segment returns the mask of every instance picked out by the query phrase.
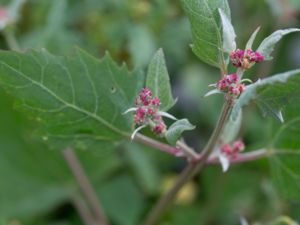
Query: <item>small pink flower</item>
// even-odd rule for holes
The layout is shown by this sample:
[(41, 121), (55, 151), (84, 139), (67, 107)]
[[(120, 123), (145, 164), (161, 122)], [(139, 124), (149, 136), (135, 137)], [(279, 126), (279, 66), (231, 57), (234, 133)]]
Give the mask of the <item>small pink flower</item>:
[(246, 88), (244, 84), (239, 84), (238, 87), (240, 94), (244, 92)]
[(150, 89), (146, 88), (144, 88), (139, 94), (138, 98), (136, 100), (136, 104), (137, 106), (142, 105), (146, 106), (150, 104), (150, 101), (152, 97), (152, 91), (151, 93)]
[(238, 157), (239, 153), (244, 150), (245, 146), (243, 142), (239, 140), (237, 141), (235, 141), (232, 145), (226, 144), (222, 145), (220, 151), (221, 149), (221, 153), (225, 155), (230, 159), (234, 159)]
[(264, 60), (264, 58), (261, 54), (250, 49), (245, 50), (245, 51), (238, 49), (230, 53), (230, 59), (234, 67), (241, 67), (245, 69), (247, 69), (251, 68), (254, 64), (254, 63), (258, 63)]
[(222, 80), (218, 81), (217, 86), (218, 89), (224, 91), (225, 91), (228, 86), (228, 84), (226, 80), (227, 79), (222, 78), (224, 79), (220, 79)]
[(226, 155), (230, 155), (232, 151), (232, 149), (230, 145), (228, 144), (224, 144), (221, 148), (221, 153), (225, 154)]
[(134, 122), (139, 125), (144, 123), (145, 121), (145, 116), (147, 111), (145, 109), (141, 107), (139, 107), (136, 111), (135, 117), (134, 118)]
[(263, 61), (264, 61), (264, 55), (263, 57), (260, 53), (256, 52), (255, 53), (255, 62), (258, 62), (256, 63)]
[(151, 108), (148, 108), (147, 110), (147, 114), (151, 116), (155, 115), (156, 112)]
[(239, 80), (239, 78), (237, 74), (235, 73), (228, 75), (225, 77), (227, 83), (230, 84), (234, 84), (238, 82)]
[(241, 140), (237, 140), (239, 141), (234, 142), (233, 147), (234, 151), (240, 152), (244, 150), (245, 146), (245, 145)]
[(159, 98), (156, 97), (151, 100), (151, 105), (156, 106), (160, 106), (161, 103)]
[(165, 130), (166, 129), (166, 125), (164, 123), (160, 123), (158, 124), (153, 128), (153, 132), (158, 135), (162, 134)]
[(245, 52), (242, 50), (238, 49), (236, 50), (232, 52), (231, 51), (230, 58), (230, 59), (232, 63), (235, 67), (241, 67), (242, 63), (241, 62), (244, 56)]
[(239, 96), (240, 95), (240, 91), (238, 87), (232, 86), (229, 88), (229, 94), (236, 95), (234, 96)]

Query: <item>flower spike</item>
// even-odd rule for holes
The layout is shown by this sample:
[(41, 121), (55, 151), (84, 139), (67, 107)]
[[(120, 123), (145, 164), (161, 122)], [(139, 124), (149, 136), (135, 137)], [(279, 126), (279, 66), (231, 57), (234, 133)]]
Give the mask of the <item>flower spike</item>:
[(135, 102), (136, 107), (130, 108), (123, 113), (124, 114), (131, 112), (135, 112), (134, 121), (135, 125), (138, 125), (138, 128), (135, 129), (131, 136), (131, 140), (139, 131), (147, 126), (149, 126), (154, 133), (159, 136), (163, 136), (166, 131), (166, 126), (162, 118), (162, 117), (166, 117), (173, 120), (178, 120), (174, 116), (168, 113), (159, 110), (161, 103), (160, 99), (158, 97), (154, 97), (150, 89), (148, 88), (143, 88), (136, 99)]

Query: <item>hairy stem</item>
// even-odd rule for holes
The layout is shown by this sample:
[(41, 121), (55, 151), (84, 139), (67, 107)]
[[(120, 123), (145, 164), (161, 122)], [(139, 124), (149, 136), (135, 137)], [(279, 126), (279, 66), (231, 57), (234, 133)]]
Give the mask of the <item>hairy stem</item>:
[(100, 225), (109, 225), (109, 223), (106, 217), (99, 201), (98, 200), (97, 196), (82, 167), (73, 150), (71, 149), (67, 149), (63, 151), (64, 156), (72, 172), (80, 187), (84, 197), (90, 208), (94, 216), (96, 222)]
[(203, 169), (206, 164), (207, 159), (216, 146), (220, 137), (222, 131), (225, 125), (231, 109), (232, 105), (232, 98), (227, 98), (224, 104), (217, 124), (208, 142), (203, 151), (202, 156), (199, 160), (190, 163), (182, 172), (177, 179), (174, 184), (171, 188), (165, 195), (160, 198), (158, 202), (150, 212), (147, 216), (145, 222), (142, 224), (147, 225), (154, 225), (160, 218), (169, 205), (171, 204), (179, 190), (191, 179), (199, 172)]

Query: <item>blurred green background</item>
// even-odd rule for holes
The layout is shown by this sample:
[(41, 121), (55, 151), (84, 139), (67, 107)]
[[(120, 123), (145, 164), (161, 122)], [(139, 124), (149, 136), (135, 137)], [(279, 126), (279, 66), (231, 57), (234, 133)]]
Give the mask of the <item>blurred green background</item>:
[[(216, 122), (223, 97), (211, 97), (205, 100), (202, 96), (209, 90), (208, 85), (217, 81), (219, 77), (218, 71), (200, 62), (192, 53), (189, 47), (191, 40), (189, 23), (180, 6), (180, 0), (27, 0), (21, 11), (21, 17), (15, 28), (17, 38), (22, 48), (45, 48), (56, 55), (72, 55), (75, 45), (100, 58), (107, 50), (119, 64), (125, 62), (132, 68), (146, 69), (151, 58), (158, 48), (163, 48), (171, 78), (174, 97), (178, 97), (178, 103), (172, 110), (173, 114), (179, 117), (187, 117), (198, 129), (194, 132), (188, 132), (185, 136), (187, 142), (198, 150), (204, 146)], [(77, 186), (60, 152), (49, 151), (39, 138), (32, 135), (34, 123), (15, 110), (13, 100), (0, 89), (0, 225), (19, 225), (23, 224), (38, 225), (78, 225), (82, 223), (72, 203), (71, 196)], [(183, 189), (175, 203), (161, 221), (160, 225), (239, 224), (241, 215), (252, 223), (266, 224), (285, 214), (300, 222), (300, 202), (296, 199), (285, 195), (282, 187), (278, 188), (272, 178), (268, 159), (255, 162), (232, 166), (227, 174), (222, 174), (220, 166), (211, 166), (198, 176)], [(107, 214), (114, 225), (138, 225), (151, 207), (170, 184), (185, 165), (183, 160), (174, 158), (158, 151), (132, 143), (125, 143), (113, 152), (102, 152), (100, 148), (77, 152), (82, 164), (93, 184)], [(279, 28), (300, 27), (300, 0), (251, 0), (247, 1), (229, 0), (231, 6), (232, 18), (238, 37), (238, 46), (242, 48), (253, 31), (260, 25), (261, 27), (255, 46), (267, 35)], [(257, 65), (246, 76), (254, 80), (275, 73), (300, 67), (300, 36), (295, 34), (287, 37), (278, 45), (274, 54), (274, 60)], [(247, 151), (263, 147), (270, 139), (273, 129), (277, 122), (272, 119), (262, 117), (255, 106), (251, 105), (245, 109), (243, 125), (239, 136), (243, 138), (247, 146)], [(2, 34), (0, 40), (0, 46), (3, 50), (8, 48)], [(0, 1), (1, 5), (6, 5), (11, 1)]]

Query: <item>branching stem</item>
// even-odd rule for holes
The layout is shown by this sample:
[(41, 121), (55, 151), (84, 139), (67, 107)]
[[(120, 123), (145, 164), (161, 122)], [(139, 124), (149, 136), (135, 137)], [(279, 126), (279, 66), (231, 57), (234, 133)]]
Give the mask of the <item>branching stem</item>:
[(199, 172), (203, 169), (206, 164), (207, 159), (216, 146), (218, 142), (219, 138), (224, 127), (231, 110), (232, 104), (232, 100), (228, 95), (223, 107), (217, 124), (206, 146), (203, 151), (202, 156), (199, 160), (189, 163), (188, 165), (182, 172), (177, 179), (174, 184), (171, 188), (165, 195), (160, 198), (158, 202), (154, 207), (152, 211), (147, 215), (144, 225), (154, 225), (159, 220), (161, 216), (174, 199), (179, 190), (191, 179)]

